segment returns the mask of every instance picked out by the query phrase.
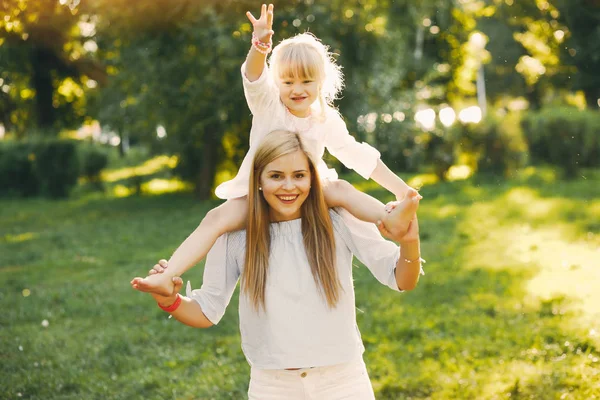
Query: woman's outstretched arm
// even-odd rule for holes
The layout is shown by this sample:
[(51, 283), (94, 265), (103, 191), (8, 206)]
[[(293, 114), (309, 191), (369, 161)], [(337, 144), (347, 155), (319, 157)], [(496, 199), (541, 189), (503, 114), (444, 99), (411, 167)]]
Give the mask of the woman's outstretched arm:
[[(174, 318), (186, 325), (198, 328), (207, 328), (212, 326), (213, 324), (204, 314), (199, 303), (188, 297), (179, 295), (183, 282), (180, 277), (172, 277), (173, 286), (173, 290), (171, 294), (166, 296), (151, 292), (150, 293), (158, 304), (158, 305), (166, 308), (171, 307), (178, 301), (182, 301), (176, 309), (170, 313)], [(135, 279), (131, 283), (133, 287), (135, 284)], [(157, 264), (155, 268), (160, 266)]]

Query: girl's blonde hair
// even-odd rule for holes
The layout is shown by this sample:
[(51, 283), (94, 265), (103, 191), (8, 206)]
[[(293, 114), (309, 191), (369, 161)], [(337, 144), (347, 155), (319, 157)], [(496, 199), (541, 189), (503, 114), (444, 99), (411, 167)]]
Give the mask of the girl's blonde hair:
[(333, 107), (333, 103), (338, 97), (344, 85), (341, 67), (336, 64), (333, 56), (328, 47), (312, 34), (307, 32), (281, 41), (273, 50), (269, 60), (269, 64), (275, 80), (290, 78), (310, 79), (320, 82), (319, 104), (324, 115), (327, 106)]
[(311, 177), (311, 188), (307, 197), (301, 207), (301, 225), (304, 245), (307, 257), (315, 283), (331, 309), (337, 304), (341, 287), (335, 266), (335, 246), (332, 222), (328, 210), (314, 159), (303, 146), (298, 134), (286, 131), (274, 131), (267, 135), (257, 149), (253, 162), (250, 178), (248, 201), (249, 209), (246, 230), (246, 245), (245, 264), (241, 284), (242, 292), (248, 295), (251, 303), (258, 312), (260, 307), (265, 308), (265, 292), (269, 266), (270, 244), (270, 228), (269, 205), (259, 190), (261, 174), (266, 166), (277, 158), (300, 150), (307, 156)]

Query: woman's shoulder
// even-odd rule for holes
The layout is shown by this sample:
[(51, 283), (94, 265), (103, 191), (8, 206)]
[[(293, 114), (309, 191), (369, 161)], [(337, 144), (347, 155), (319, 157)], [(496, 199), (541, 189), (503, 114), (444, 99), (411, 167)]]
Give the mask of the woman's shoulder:
[(345, 209), (338, 207), (329, 209), (329, 214), (333, 225), (334, 231), (345, 236), (348, 232), (348, 228), (345, 220), (344, 219), (343, 213), (346, 212)]
[(246, 242), (246, 230), (241, 230), (237, 231), (231, 232), (225, 234), (225, 237), (227, 245), (227, 253), (236, 253), (240, 251), (245, 250)]

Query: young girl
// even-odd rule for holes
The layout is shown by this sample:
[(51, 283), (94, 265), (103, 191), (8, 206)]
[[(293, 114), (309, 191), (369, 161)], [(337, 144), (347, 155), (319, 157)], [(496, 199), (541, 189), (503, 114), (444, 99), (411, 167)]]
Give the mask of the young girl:
[[(421, 269), (418, 222), (415, 218), (409, 225), (408, 232), (401, 236), (392, 236), (400, 245), (384, 240), (373, 225), (358, 220), (342, 210), (329, 210), (325, 202), (316, 159), (309, 152), (297, 133), (276, 131), (267, 135), (257, 147), (249, 178), (248, 229), (220, 236), (207, 257), (201, 289), (192, 291), (188, 284), (187, 296), (180, 296), (181, 278), (173, 277), (174, 289), (167, 297), (152, 293), (160, 307), (182, 323), (196, 328), (207, 328), (221, 321), (239, 279), (240, 283), (239, 312), (242, 350), (251, 367), (249, 399), (272, 400), (289, 399), (366, 400), (375, 398), (362, 355), (364, 348), (356, 321), (354, 288), (352, 275), (354, 254), (367, 267), (380, 283), (395, 291), (410, 290), (416, 287)], [(155, 275), (165, 275), (171, 266), (162, 263), (154, 267)], [(282, 202), (280, 197), (291, 197), (290, 202)], [(136, 278), (131, 283), (134, 288), (140, 279)]]
[[(326, 47), (313, 35), (305, 33), (283, 41), (274, 48), (270, 61), (270, 69), (266, 65), (266, 58), (271, 48), (273, 5), (262, 4), (260, 19), (256, 20), (249, 11), (247, 15), (254, 28), (252, 43), (248, 56), (241, 69), (245, 95), (253, 117), (250, 139), (250, 147), (235, 178), (216, 187), (216, 196), (228, 200), (208, 213), (198, 227), (175, 252), (169, 261), (169, 274), (150, 276), (140, 282), (138, 288), (142, 291), (152, 291), (167, 294), (172, 290), (171, 277), (182, 274), (204, 257), (220, 235), (244, 228), (247, 220), (246, 207), (250, 167), (257, 145), (267, 133), (276, 130), (286, 130), (300, 133), (310, 152), (319, 156), (318, 169), (325, 182), (325, 198), (329, 207), (343, 207), (360, 220), (375, 223), (381, 220), (391, 234), (405, 233), (416, 212), (420, 195), (386, 167), (377, 150), (365, 143), (358, 143), (349, 133), (339, 113), (333, 108), (332, 103), (343, 86), (340, 67), (336, 65)], [(325, 148), (347, 167), (353, 169), (366, 179), (371, 178), (394, 194), (400, 201), (390, 211), (379, 201), (359, 191), (346, 181), (338, 180), (335, 170), (328, 169), (322, 158)]]

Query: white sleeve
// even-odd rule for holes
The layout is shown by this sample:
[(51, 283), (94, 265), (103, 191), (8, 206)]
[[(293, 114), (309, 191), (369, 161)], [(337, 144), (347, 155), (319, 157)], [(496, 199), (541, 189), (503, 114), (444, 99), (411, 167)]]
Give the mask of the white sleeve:
[(325, 143), (327, 150), (347, 167), (354, 170), (364, 178), (369, 179), (376, 166), (381, 154), (374, 148), (366, 143), (358, 143), (355, 139), (349, 132), (344, 122), (337, 112), (333, 110), (327, 115), (327, 125), (328, 125)]
[(198, 302), (205, 316), (215, 325), (221, 320), (230, 301), (238, 281), (240, 274), (240, 270), (233, 254), (237, 253), (233, 247), (239, 244), (237, 240), (231, 241), (231, 237), (241, 236), (238, 232), (234, 234), (226, 234), (219, 237), (209, 252), (206, 259), (202, 285), (200, 289), (191, 290), (190, 282), (188, 280), (186, 291), (186, 296)]
[[(400, 256), (400, 247), (394, 243), (383, 238), (374, 224), (359, 220), (343, 208), (336, 208), (335, 212), (331, 213), (335, 229), (341, 234), (354, 256), (366, 266), (377, 280), (381, 283), (396, 291), (401, 292), (397, 284), (395, 274), (396, 265)], [(422, 268), (420, 273), (423, 274)]]
[(249, 81), (245, 74), (246, 63), (244, 63), (241, 68), (241, 72), (245, 97), (248, 105), (252, 114), (256, 116), (261, 114), (268, 113), (278, 99), (278, 94), (276, 86), (271, 77), (271, 74), (267, 65), (265, 64), (261, 75), (256, 81)]

